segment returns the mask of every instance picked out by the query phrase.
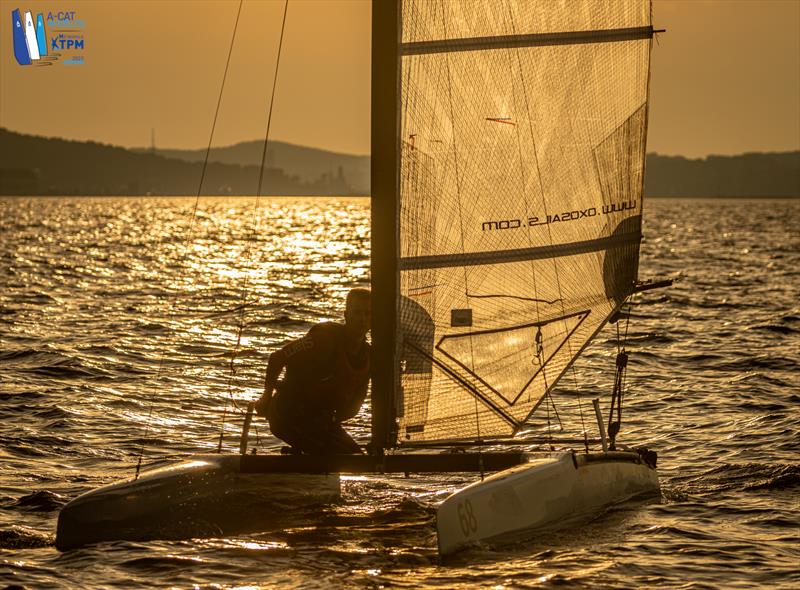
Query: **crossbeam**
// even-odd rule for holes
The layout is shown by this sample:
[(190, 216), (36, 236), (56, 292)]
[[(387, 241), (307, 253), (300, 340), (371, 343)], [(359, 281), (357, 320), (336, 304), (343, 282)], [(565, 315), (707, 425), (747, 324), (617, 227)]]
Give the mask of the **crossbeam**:
[(510, 468), (529, 461), (528, 454), (521, 452), (494, 452), (490, 453), (449, 453), (427, 454), (418, 453), (396, 454), (388, 454), (381, 457), (370, 455), (242, 455), (240, 469), (242, 473), (346, 473), (350, 474), (371, 473), (472, 472), (497, 471)]

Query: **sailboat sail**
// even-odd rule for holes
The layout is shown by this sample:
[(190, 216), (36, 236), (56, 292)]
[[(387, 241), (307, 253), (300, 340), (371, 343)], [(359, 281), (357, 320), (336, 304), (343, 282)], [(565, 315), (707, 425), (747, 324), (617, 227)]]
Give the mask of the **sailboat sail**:
[(506, 436), (516, 433), (589, 341), (630, 294), (636, 280), (640, 237), (651, 27), (649, 0), (548, 0), (544, 3), (518, 0), (403, 0), (401, 4), (398, 237), (396, 413), (399, 443)]

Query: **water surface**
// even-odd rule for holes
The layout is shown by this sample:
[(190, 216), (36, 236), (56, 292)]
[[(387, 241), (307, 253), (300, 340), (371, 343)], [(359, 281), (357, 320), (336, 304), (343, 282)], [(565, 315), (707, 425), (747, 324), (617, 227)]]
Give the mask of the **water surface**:
[[(320, 320), (338, 319), (345, 292), (355, 286), (369, 286), (369, 205), (365, 199), (290, 199), (202, 199), (194, 216), (194, 199), (5, 198), (0, 205), (0, 583), (33, 588), (193, 586), (507, 588), (556, 586), (721, 588), (800, 587), (800, 302), (800, 200), (648, 200), (640, 278), (678, 278), (673, 288), (640, 294), (634, 302), (627, 337), (631, 355), (622, 439), (656, 448), (664, 498), (655, 502), (617, 506), (577, 529), (537, 536), (512, 545), (475, 547), (442, 564), (437, 557), (434, 520), (437, 503), (474, 476), (376, 477), (347, 479), (341, 503), (292, 514), (272, 529), (235, 537), (180, 541), (114, 542), (60, 554), (52, 544), (59, 507), (83, 491), (132, 475), (144, 441), (145, 463), (215, 450), (222, 429), (225, 449), (234, 452), (241, 421), (238, 407), (259, 395), (268, 352)], [(611, 391), (617, 327), (606, 327), (553, 397), (566, 427), (580, 427), (579, 399), (588, 420), (589, 399)], [(261, 424), (254, 442), (263, 453), (280, 446)], [(361, 442), (368, 439), (367, 407), (349, 428)]]

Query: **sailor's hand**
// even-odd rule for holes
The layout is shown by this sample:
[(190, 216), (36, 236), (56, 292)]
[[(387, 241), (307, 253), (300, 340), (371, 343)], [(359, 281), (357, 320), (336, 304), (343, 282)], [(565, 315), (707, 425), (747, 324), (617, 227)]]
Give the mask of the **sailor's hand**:
[(268, 414), (272, 396), (269, 394), (265, 393), (257, 400), (255, 404), (255, 408), (257, 415), (264, 417), (268, 417)]

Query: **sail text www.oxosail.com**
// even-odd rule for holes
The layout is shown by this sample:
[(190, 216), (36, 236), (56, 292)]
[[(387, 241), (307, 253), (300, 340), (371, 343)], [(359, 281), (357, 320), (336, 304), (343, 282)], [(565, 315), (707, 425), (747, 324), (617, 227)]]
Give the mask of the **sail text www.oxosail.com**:
[(545, 225), (561, 222), (578, 221), (582, 219), (622, 212), (628, 210), (634, 210), (638, 207), (635, 199), (601, 206), (599, 210), (595, 207), (539, 216), (530, 216), (525, 219), (521, 218), (481, 222), (482, 231), (504, 230)]

